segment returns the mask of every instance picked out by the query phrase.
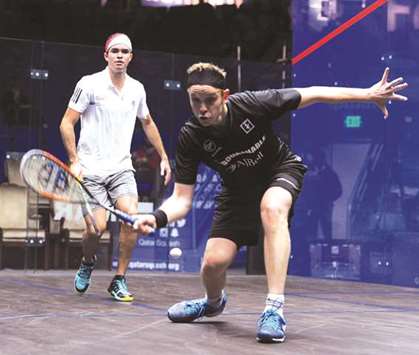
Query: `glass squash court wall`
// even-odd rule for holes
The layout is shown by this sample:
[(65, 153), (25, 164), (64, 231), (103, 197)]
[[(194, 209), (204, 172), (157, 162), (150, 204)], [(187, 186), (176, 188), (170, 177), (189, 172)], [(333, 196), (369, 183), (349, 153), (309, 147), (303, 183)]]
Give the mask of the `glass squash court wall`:
[[(60, 121), (77, 82), (82, 76), (102, 70), (106, 64), (103, 58), (103, 49), (99, 47), (30, 41), (1, 38), (0, 79), (0, 163), (2, 167), (7, 162), (6, 157), (9, 152), (24, 152), (33, 148), (40, 148), (48, 151), (65, 161), (66, 156), (59, 132)], [(143, 83), (146, 89), (148, 106), (161, 134), (170, 158), (173, 162), (178, 131), (191, 114), (186, 93), (183, 86), (186, 69), (195, 62), (208, 61), (216, 63), (228, 72), (227, 82), (231, 91), (272, 87), (280, 88), (288, 85), (290, 68), (282, 65), (244, 62), (239, 63), (235, 60), (150, 52), (134, 49), (134, 58), (129, 67), (129, 74)], [(198, 177), (193, 209), (186, 219), (176, 222), (147, 238), (140, 238), (130, 267), (136, 269), (198, 270), (202, 252), (211, 220), (214, 195), (220, 187), (219, 178), (208, 169), (202, 168)], [(164, 190), (156, 180), (155, 155), (145, 139), (140, 123), (134, 133), (132, 145), (133, 157), (141, 200), (157, 204), (172, 191), (173, 182)], [(179, 246), (184, 252), (183, 257), (174, 261), (168, 260), (168, 249)], [(278, 125), (285, 137), (289, 137), (289, 120), (283, 117)], [(114, 235), (114, 254), (116, 255), (118, 229), (115, 223), (110, 225)], [(236, 265), (243, 266), (245, 262), (245, 250), (239, 254)], [(0, 168), (0, 183), (8, 182), (4, 169)]]
[[(390, 80), (402, 76), (410, 85), (403, 93), (410, 99), (402, 103), (395, 101), (388, 103), (389, 119), (383, 120), (383, 114), (372, 104), (317, 105), (296, 112), (292, 120), (292, 140), (294, 150), (303, 156), (310, 169), (306, 177), (304, 189), (298, 202), (293, 226), (294, 254), (291, 271), (297, 274), (378, 282), (419, 287), (419, 263), (417, 257), (419, 250), (419, 90), (419, 41), (418, 2), (413, 0), (392, 0), (377, 9), (310, 54), (293, 66), (293, 86), (301, 87), (315, 85), (358, 87), (367, 88), (380, 79), (386, 66), (390, 68)], [(332, 1), (298, 0), (293, 2), (294, 57), (344, 24), (378, 1)]]

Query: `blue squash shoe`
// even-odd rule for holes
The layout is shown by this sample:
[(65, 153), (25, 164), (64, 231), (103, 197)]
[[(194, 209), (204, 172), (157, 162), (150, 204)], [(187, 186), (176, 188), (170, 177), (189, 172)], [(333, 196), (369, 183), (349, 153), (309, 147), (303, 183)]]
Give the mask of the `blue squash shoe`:
[(261, 315), (258, 321), (257, 326), (257, 341), (264, 343), (280, 343), (284, 342), (286, 337), (285, 333), (286, 327), (286, 322), (284, 318), (280, 314), (274, 310), (267, 310)]
[(191, 322), (202, 317), (214, 317), (222, 313), (225, 307), (227, 301), (227, 297), (224, 292), (220, 304), (216, 307), (210, 306), (208, 303), (207, 298), (204, 298), (180, 302), (172, 306), (168, 310), (168, 318), (173, 322), (180, 322), (178, 323)]
[(90, 284), (91, 280), (91, 274), (94, 268), (96, 261), (96, 256), (95, 257), (94, 255), (92, 263), (86, 263), (83, 258), (81, 262), (81, 264), (77, 273), (76, 274), (74, 281), (74, 287), (77, 292), (81, 294), (85, 293), (87, 290)]

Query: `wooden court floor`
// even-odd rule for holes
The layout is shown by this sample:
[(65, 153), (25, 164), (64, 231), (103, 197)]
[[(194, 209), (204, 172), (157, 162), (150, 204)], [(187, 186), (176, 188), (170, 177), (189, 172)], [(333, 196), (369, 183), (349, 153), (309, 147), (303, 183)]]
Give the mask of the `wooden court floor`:
[(258, 344), (255, 339), (256, 322), (263, 307), (266, 289), (264, 276), (248, 276), (236, 272), (229, 276), (227, 288), (229, 299), (225, 312), (218, 317), (187, 324), (173, 324), (166, 318), (166, 310), (168, 306), (183, 299), (201, 297), (202, 290), (198, 274), (188, 274), (130, 272), (128, 276), (129, 289), (137, 296), (133, 304), (122, 304), (111, 300), (106, 291), (113, 273), (105, 271), (94, 271), (93, 282), (87, 294), (80, 296), (72, 291), (74, 271), (22, 271), (2, 270), (0, 276), (0, 355), (19, 354), (113, 354), (238, 354), (366, 354), (371, 355), (382, 354), (419, 355), (419, 289), (297, 277), (289, 277), (287, 286), (286, 315), (288, 322), (287, 341), (282, 344)]

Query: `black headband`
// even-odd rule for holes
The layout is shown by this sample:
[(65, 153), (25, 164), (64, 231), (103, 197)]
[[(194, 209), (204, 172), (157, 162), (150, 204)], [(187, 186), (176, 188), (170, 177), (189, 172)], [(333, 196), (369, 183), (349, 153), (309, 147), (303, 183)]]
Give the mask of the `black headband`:
[(188, 75), (186, 85), (187, 90), (191, 85), (207, 85), (224, 90), (226, 87), (226, 82), (225, 78), (222, 74), (215, 72), (212, 70), (197, 70)]

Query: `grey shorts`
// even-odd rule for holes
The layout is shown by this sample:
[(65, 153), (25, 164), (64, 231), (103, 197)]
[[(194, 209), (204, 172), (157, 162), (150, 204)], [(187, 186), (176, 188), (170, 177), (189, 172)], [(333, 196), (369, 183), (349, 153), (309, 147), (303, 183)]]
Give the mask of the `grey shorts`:
[(87, 188), (98, 201), (108, 206), (113, 206), (120, 197), (127, 196), (138, 198), (137, 186), (133, 171), (129, 170), (125, 170), (120, 172), (110, 175), (104, 177), (92, 175), (83, 176), (84, 184)]

